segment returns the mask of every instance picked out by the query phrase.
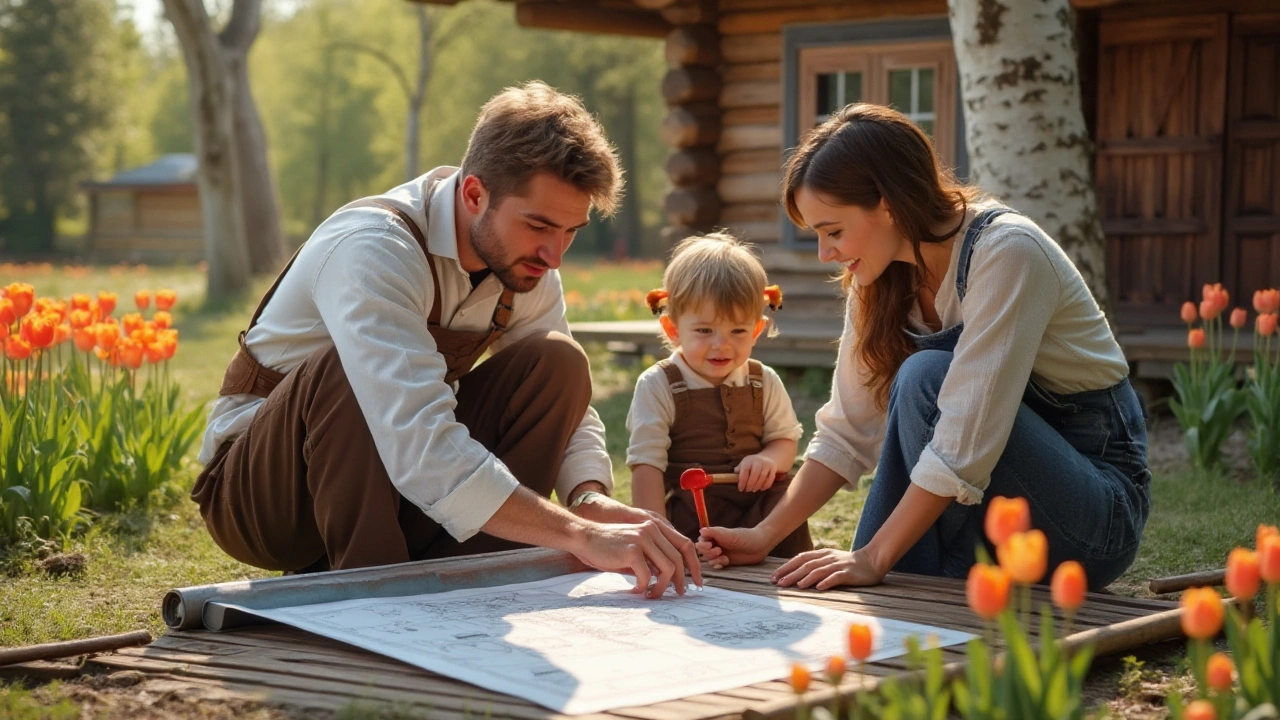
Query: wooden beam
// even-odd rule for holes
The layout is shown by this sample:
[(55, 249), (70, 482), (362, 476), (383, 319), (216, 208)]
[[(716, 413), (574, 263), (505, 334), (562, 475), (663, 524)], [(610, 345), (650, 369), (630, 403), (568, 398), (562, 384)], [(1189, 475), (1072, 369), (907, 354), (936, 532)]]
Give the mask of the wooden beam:
[(664, 19), (675, 25), (693, 25), (714, 23), (718, 16), (716, 0), (681, 0), (681, 2), (665, 7), (660, 11)]
[(659, 10), (674, 4), (680, 0), (633, 0), (638, 7), (650, 10)]
[(663, 38), (671, 32), (672, 25), (660, 16), (650, 11), (618, 10), (563, 3), (541, 2), (519, 2), (516, 8), (517, 23), (524, 27), (643, 37)]
[(670, 223), (677, 226), (708, 227), (718, 221), (720, 210), (720, 200), (714, 188), (709, 186), (699, 186), (691, 188), (676, 188), (669, 192), (665, 199), (665, 209)]
[(665, 53), (667, 62), (669, 67), (712, 65), (719, 63), (720, 59), (719, 36), (714, 27), (709, 25), (685, 25), (677, 27), (669, 33), (666, 39)]
[(720, 179), (720, 158), (714, 151), (708, 148), (697, 149), (677, 151), (669, 155), (665, 164), (667, 175), (672, 184), (677, 186), (712, 185)]
[(721, 41), (721, 53), (726, 63), (738, 64), (739, 63), (778, 62), (781, 57), (781, 34), (775, 31), (756, 34), (729, 36), (723, 37)]
[(707, 102), (714, 102), (720, 93), (722, 84), (718, 71), (712, 68), (697, 67), (670, 68), (664, 75), (661, 86), (661, 90), (665, 101), (670, 106)]
[(668, 147), (680, 149), (714, 144), (720, 135), (721, 127), (718, 108), (710, 104), (673, 107), (663, 119), (660, 130), (662, 140)]
[(742, 203), (767, 202), (777, 200), (781, 195), (781, 187), (782, 173), (780, 169), (770, 171), (747, 174), (726, 176), (719, 181), (717, 188), (719, 194), (725, 202)]

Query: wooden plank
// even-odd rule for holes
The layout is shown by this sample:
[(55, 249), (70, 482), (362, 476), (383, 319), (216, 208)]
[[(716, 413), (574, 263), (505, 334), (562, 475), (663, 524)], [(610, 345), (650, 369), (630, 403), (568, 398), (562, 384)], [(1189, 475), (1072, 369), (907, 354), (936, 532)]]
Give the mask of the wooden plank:
[(822, 4), (810, 3), (773, 10), (747, 10), (722, 13), (717, 25), (723, 35), (755, 34), (778, 31), (784, 24), (803, 22), (824, 22), (892, 17), (910, 17), (926, 15), (945, 16), (947, 12), (946, 0), (872, 0), (868, 2), (834, 2)]
[(521, 27), (552, 29), (642, 37), (665, 38), (674, 27), (660, 15), (647, 11), (603, 8), (550, 2), (526, 2), (516, 3), (516, 20)]
[(730, 64), (779, 61), (781, 57), (781, 34), (776, 32), (765, 32), (756, 34), (747, 34), (722, 37), (720, 44), (720, 49), (724, 62)]
[(781, 152), (778, 146), (755, 149), (743, 150), (721, 154), (721, 172), (726, 175), (733, 174), (743, 174), (781, 170), (782, 166)]
[(781, 121), (781, 109), (777, 106), (757, 106), (744, 108), (735, 108), (723, 111), (721, 118), (724, 127), (742, 125), (779, 125)]
[(764, 150), (769, 149), (780, 152), (782, 138), (781, 125), (743, 125), (724, 127), (716, 144), (716, 149), (721, 155), (750, 150)]
[(716, 187), (722, 201), (726, 203), (747, 203), (776, 202), (780, 196), (782, 175), (780, 169), (769, 172), (727, 175), (721, 178)]
[[(777, 221), (780, 217), (780, 206), (776, 201), (768, 202), (725, 204), (721, 212), (720, 221), (725, 224), (731, 224), (735, 222), (770, 222)], [(784, 292), (789, 293), (789, 288), (784, 287)]]
[(780, 81), (781, 77), (781, 63), (776, 61), (730, 64), (721, 69), (724, 82), (734, 82), (760, 80)]
[(719, 96), (719, 106), (724, 109), (760, 106), (779, 106), (782, 100), (782, 88), (780, 80), (745, 80), (733, 82), (725, 82)]

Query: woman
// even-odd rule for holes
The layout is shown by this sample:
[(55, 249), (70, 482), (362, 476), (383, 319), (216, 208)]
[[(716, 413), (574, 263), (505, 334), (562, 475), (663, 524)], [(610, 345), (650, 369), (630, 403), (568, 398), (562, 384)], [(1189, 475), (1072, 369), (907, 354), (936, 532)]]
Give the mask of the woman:
[(698, 547), (713, 567), (760, 562), (766, 550), (809, 517), (844, 486), (875, 470), (851, 551), (818, 550), (796, 556), (772, 575), (777, 585), (826, 588), (879, 583), (890, 570), (963, 578), (976, 558), (986, 504), (994, 496), (1026, 497), (1034, 525), (1048, 536), (1050, 569), (1066, 559), (1081, 561), (1095, 590), (1117, 578), (1133, 562), (1149, 511), (1150, 483), (1143, 410), (1127, 378), (1128, 364), (1080, 274), (1058, 245), (1029, 219), (959, 183), (938, 162), (928, 137), (902, 114), (887, 108), (863, 104), (846, 107), (814, 131), (786, 163), (783, 199), (791, 220), (818, 233), (820, 259), (841, 264), (848, 304), (830, 400), (817, 415), (817, 431), (802, 466), (782, 502), (755, 529), (705, 529)]

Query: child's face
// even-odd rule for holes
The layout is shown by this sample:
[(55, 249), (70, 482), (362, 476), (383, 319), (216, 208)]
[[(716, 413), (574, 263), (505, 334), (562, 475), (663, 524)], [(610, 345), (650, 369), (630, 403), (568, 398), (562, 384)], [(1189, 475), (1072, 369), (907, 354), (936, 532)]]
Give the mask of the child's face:
[(763, 317), (745, 318), (733, 318), (724, 316), (707, 300), (694, 309), (687, 311), (674, 319), (664, 315), (661, 319), (665, 332), (678, 347), (687, 364), (704, 379), (715, 384), (721, 384), (730, 373), (747, 362), (756, 339), (765, 326)]

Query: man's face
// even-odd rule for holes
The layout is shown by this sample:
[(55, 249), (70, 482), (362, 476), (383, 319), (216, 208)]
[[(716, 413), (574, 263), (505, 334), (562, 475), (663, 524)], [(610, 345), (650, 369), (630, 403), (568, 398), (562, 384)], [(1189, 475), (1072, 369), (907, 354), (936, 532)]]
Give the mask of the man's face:
[(591, 202), (588, 195), (571, 184), (546, 173), (539, 173), (531, 178), (520, 195), (510, 195), (498, 200), (497, 205), (489, 204), (471, 224), (469, 230), (471, 246), (475, 253), (505, 286), (519, 293), (532, 291), (548, 270), (558, 268), (577, 230), (587, 224)]

